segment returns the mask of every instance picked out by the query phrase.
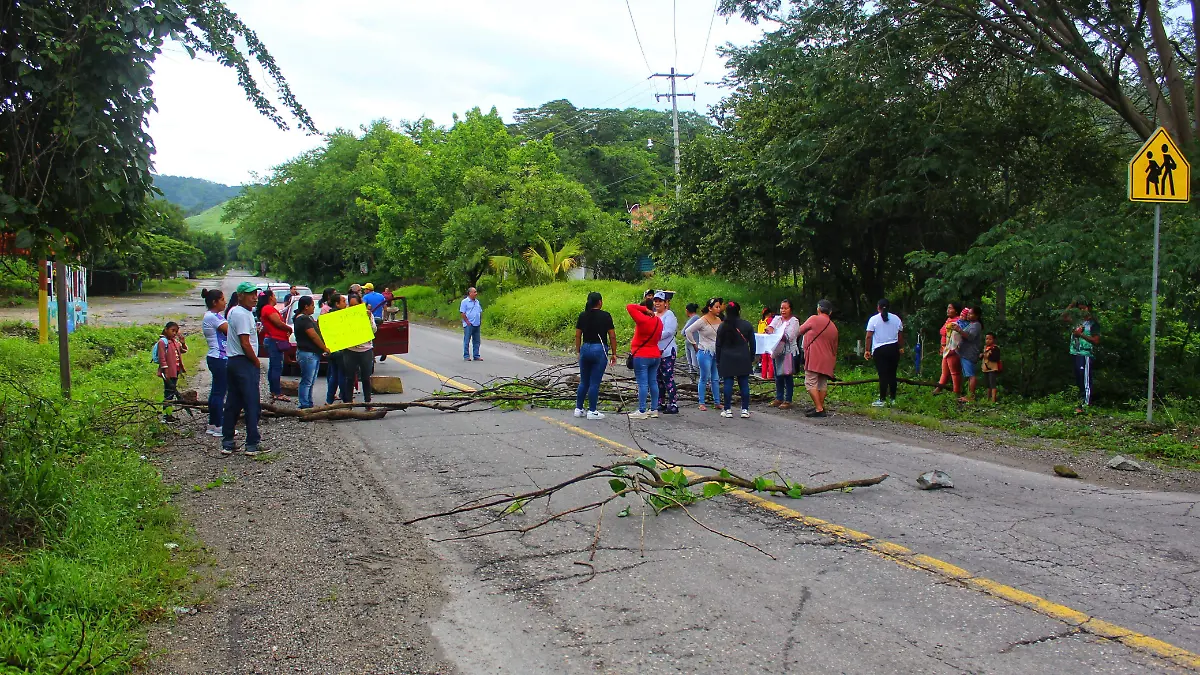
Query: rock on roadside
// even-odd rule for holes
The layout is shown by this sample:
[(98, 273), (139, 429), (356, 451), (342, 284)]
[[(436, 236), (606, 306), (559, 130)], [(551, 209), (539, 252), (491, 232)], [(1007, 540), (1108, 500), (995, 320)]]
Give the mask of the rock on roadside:
[(1124, 457), (1120, 455), (1116, 455), (1107, 462), (1106, 468), (1125, 471), (1143, 471), (1142, 465), (1135, 461)]

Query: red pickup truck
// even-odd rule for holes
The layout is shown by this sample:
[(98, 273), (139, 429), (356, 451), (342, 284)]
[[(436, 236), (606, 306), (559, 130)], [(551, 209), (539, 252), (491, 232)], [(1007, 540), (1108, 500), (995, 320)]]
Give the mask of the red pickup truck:
[[(409, 350), (409, 322), (406, 297), (398, 296), (391, 302), (400, 304), (393, 320), (377, 321), (377, 329), (373, 342), (375, 355), (382, 361), (390, 354), (407, 354)], [(295, 348), (284, 353), (284, 373), (289, 374), (299, 374), (299, 367), (295, 359)], [(282, 313), (284, 321), (291, 327), (294, 323), (296, 303), (292, 302)], [(266, 352), (260, 337), (260, 354), (265, 356)], [(323, 355), (321, 362), (321, 370), (324, 370), (327, 360)], [(295, 346), (295, 335), (290, 336), (290, 342)]]

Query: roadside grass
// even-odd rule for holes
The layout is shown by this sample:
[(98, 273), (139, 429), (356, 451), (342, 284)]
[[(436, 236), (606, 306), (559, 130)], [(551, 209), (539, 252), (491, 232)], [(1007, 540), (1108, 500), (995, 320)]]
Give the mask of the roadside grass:
[[(616, 281), (583, 280), (524, 287), (499, 295), (486, 293), (479, 296), (484, 308), (483, 336), (495, 339), (503, 339), (525, 344), (556, 349), (573, 348), (575, 320), (584, 307), (588, 293), (594, 291), (601, 292), (606, 308), (613, 317), (619, 343), (627, 342), (632, 336), (634, 323), (625, 309), (626, 303), (639, 302), (646, 288), (663, 288), (676, 291), (671, 308), (683, 323), (686, 303), (693, 302), (702, 305), (710, 297), (721, 297), (742, 303), (747, 320), (756, 323), (763, 305), (776, 305), (790, 293), (788, 288), (755, 287), (736, 284), (714, 277), (678, 277), (662, 276), (635, 284)], [(408, 298), (410, 313), (417, 317), (454, 326), (459, 325), (458, 304), (462, 298), (447, 299), (436, 289), (426, 286), (404, 286), (393, 291)]]
[[(1095, 406), (1086, 414), (1076, 415), (1074, 391), (1033, 399), (1014, 398), (1005, 394), (1002, 375), (1000, 404), (981, 401), (962, 405), (950, 392), (934, 397), (929, 388), (901, 384), (896, 408), (872, 408), (877, 392), (877, 384), (830, 388), (829, 403), (868, 417), (912, 424), (940, 431), (968, 432), (995, 436), (1001, 430), (1010, 442), (1036, 447), (1047, 441), (1065, 448), (1132, 455), (1191, 470), (1200, 470), (1200, 401), (1170, 399), (1157, 404), (1157, 423), (1149, 426), (1144, 419), (1144, 400), (1113, 406)], [(627, 348), (633, 326), (624, 304), (638, 301), (647, 286), (678, 291), (671, 307), (682, 320), (686, 302), (702, 303), (710, 296), (741, 301), (748, 319), (754, 324), (763, 305), (776, 303), (786, 295), (786, 289), (744, 287), (718, 279), (658, 277), (640, 284), (593, 280), (565, 282), (521, 288), (499, 296), (480, 295), (484, 310), (483, 334), (486, 338), (564, 351), (573, 347), (575, 321), (590, 291), (600, 291), (616, 326), (620, 354)], [(424, 286), (404, 286), (394, 292), (407, 297), (411, 316), (458, 328), (458, 298), (447, 299), (435, 288)], [(839, 378), (845, 381), (875, 378), (874, 367), (846, 352), (839, 361)], [(910, 361), (904, 361), (899, 374), (914, 379), (931, 379), (928, 361), (923, 376), (916, 374)], [(773, 390), (771, 383), (755, 383), (755, 390)], [(806, 399), (801, 382), (796, 384), (798, 401)], [(843, 347), (853, 348), (853, 339), (843, 337)], [(853, 336), (856, 331), (841, 327), (842, 336)]]
[(179, 296), (190, 294), (195, 288), (195, 284), (193, 280), (178, 278), (168, 278), (160, 280), (151, 280), (143, 282), (143, 287), (141, 291), (135, 291), (132, 295), (147, 294), (169, 294)]
[[(71, 336), (73, 398), (65, 401), (58, 392), (57, 344), (38, 345), (28, 325), (0, 325), (0, 660), (6, 672), (52, 673), (89, 671), (127, 672), (138, 659), (143, 645), (143, 624), (168, 615), (171, 607), (181, 603), (197, 552), (169, 500), (174, 491), (163, 484), (157, 469), (143, 458), (161, 443), (163, 430), (157, 421), (158, 408), (135, 402), (161, 398), (161, 384), (148, 357), (159, 327), (82, 328)], [(201, 336), (190, 336), (187, 360), (193, 368), (204, 351)]]
[[(1074, 413), (1077, 402), (1075, 391), (1069, 391), (1035, 399), (1016, 398), (1005, 394), (1001, 375), (1000, 401), (996, 404), (984, 400), (986, 392), (978, 390), (979, 402), (962, 403), (949, 391), (935, 397), (930, 388), (899, 384), (896, 407), (875, 408), (870, 405), (878, 396), (877, 384), (831, 387), (828, 401), (834, 405), (868, 417), (912, 424), (935, 430), (994, 435), (996, 430), (1002, 430), (1011, 442), (1037, 447), (1041, 441), (1051, 441), (1057, 446), (1078, 450), (1091, 450), (1135, 456), (1190, 470), (1200, 470), (1200, 415), (1195, 401), (1167, 400), (1156, 406), (1156, 424), (1146, 424), (1144, 401), (1132, 401), (1118, 406), (1094, 406), (1082, 415)], [(844, 381), (875, 378), (874, 367), (860, 366), (838, 369), (838, 378)], [(916, 378), (909, 363), (899, 374), (916, 379), (934, 379), (929, 376)]]

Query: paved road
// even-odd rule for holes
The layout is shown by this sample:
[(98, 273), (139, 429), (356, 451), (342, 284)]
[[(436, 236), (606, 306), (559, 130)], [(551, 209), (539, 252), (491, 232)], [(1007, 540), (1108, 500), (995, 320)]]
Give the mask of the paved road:
[[(449, 657), (465, 672), (615, 672), (1126, 673), (1200, 669), (1200, 553), (1198, 496), (1191, 494), (1120, 490), (1068, 481), (924, 447), (824, 427), (794, 414), (762, 411), (747, 421), (689, 409), (679, 416), (630, 424), (622, 416), (586, 423), (563, 411), (392, 414), (380, 423), (339, 425), (340, 433), (368, 448), (367, 462), (414, 515), (445, 509), (482, 494), (543, 486), (640, 447), (673, 461), (723, 465), (748, 475), (776, 469), (793, 478), (813, 483), (888, 473), (894, 477), (878, 487), (779, 502), (804, 516), (726, 496), (693, 510), (705, 524), (760, 546), (778, 559), (697, 528), (680, 513), (618, 519), (606, 513), (592, 582), (584, 562), (595, 533), (595, 513), (527, 533), (434, 544), (450, 571), (451, 601), (431, 627)], [(376, 372), (402, 375), (411, 394), (443, 387), (432, 373), (467, 383), (537, 371), (545, 360), (520, 348), (484, 342), (484, 362), (463, 363), (460, 334), (414, 326), (408, 365), (390, 360)], [(482, 519), (466, 517), (415, 525), (413, 535), (443, 539)], [(934, 466), (949, 471), (956, 489), (923, 493), (911, 479)], [(582, 487), (556, 497), (555, 507), (566, 508), (598, 494)], [(549, 512), (539, 503), (514, 522), (528, 524)]]

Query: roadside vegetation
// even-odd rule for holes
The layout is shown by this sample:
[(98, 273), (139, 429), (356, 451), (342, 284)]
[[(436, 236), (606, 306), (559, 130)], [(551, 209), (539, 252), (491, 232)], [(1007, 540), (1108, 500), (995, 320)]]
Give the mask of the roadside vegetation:
[(158, 280), (152, 280), (144, 282), (141, 293), (168, 293), (174, 295), (189, 295), (197, 286), (189, 279), (171, 277)]
[[(73, 397), (65, 401), (58, 391), (57, 343), (38, 345), (36, 328), (27, 324), (0, 325), (0, 664), (17, 672), (126, 672), (140, 655), (143, 623), (168, 616), (184, 591), (191, 551), (158, 470), (144, 458), (162, 443), (164, 429), (157, 423), (157, 408), (137, 401), (161, 399), (161, 383), (148, 356), (159, 329), (155, 327), (82, 328), (72, 335)], [(203, 350), (202, 339), (189, 339), (188, 366), (194, 366)]]

